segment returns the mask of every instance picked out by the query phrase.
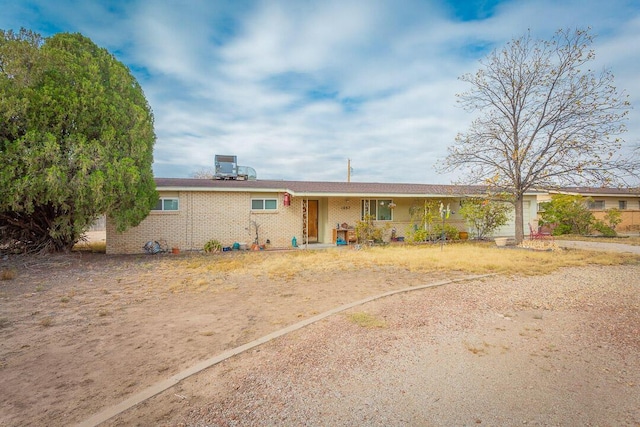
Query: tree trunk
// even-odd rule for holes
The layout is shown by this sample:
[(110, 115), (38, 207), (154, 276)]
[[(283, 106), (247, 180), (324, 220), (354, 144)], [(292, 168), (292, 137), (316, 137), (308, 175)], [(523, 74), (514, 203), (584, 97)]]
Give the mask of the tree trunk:
[(515, 242), (517, 246), (522, 242), (524, 238), (523, 215), (523, 208), (524, 198), (522, 194), (517, 194), (514, 202), (515, 212)]

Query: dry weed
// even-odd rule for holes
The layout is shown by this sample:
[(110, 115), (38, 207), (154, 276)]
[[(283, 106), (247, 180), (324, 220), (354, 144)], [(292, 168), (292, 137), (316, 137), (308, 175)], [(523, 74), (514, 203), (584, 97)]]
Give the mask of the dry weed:
[(386, 322), (368, 313), (364, 312), (356, 312), (348, 315), (348, 319), (359, 326), (365, 328), (386, 328)]
[(16, 278), (17, 276), (17, 272), (15, 269), (11, 268), (5, 268), (0, 271), (0, 280), (12, 280)]
[(44, 327), (50, 327), (54, 325), (54, 321), (52, 317), (45, 317), (40, 321), (40, 325)]
[(467, 350), (476, 355), (482, 356), (487, 354), (489, 350), (487, 350), (490, 346), (488, 343), (484, 342), (482, 346), (474, 345), (468, 342), (464, 341), (463, 343)]

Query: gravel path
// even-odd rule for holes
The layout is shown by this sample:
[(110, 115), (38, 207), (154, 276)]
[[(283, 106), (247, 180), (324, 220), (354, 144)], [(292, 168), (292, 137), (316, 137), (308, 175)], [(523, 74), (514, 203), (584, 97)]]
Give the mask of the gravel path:
[(640, 246), (637, 246), (619, 243), (592, 242), (590, 241), (569, 241), (557, 240), (556, 243), (559, 247), (565, 248), (578, 249), (612, 252), (640, 254)]
[[(258, 425), (343, 426), (485, 425), (640, 425), (640, 265), (627, 266), (571, 268), (546, 276), (524, 277), (495, 277), (388, 297), (331, 317), (234, 358), (181, 383), (177, 388), (157, 397), (144, 406), (110, 421), (115, 425), (152, 420), (163, 425), (214, 426)], [(365, 314), (379, 323), (361, 327), (349, 314)]]

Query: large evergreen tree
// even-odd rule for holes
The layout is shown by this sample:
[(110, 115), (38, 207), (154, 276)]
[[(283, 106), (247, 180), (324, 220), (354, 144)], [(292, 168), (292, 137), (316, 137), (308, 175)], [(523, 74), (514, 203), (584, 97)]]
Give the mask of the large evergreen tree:
[(61, 33), (46, 39), (24, 29), (18, 33), (0, 30), (0, 239), (4, 249), (18, 245), (28, 251), (68, 251), (100, 215), (107, 214), (120, 230), (137, 225), (149, 212), (157, 197), (152, 171), (152, 151), (155, 140), (152, 113), (140, 86), (128, 69), (106, 50), (99, 47), (83, 35)]

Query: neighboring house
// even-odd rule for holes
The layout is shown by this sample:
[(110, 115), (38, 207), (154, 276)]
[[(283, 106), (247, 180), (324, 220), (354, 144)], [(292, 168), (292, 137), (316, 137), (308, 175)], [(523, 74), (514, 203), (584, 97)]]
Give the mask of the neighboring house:
[(608, 209), (620, 209), (622, 222), (616, 228), (617, 231), (623, 233), (636, 232), (640, 231), (640, 192), (638, 189), (622, 188), (604, 188), (582, 187), (567, 187), (562, 189), (539, 193), (537, 202), (539, 212), (543, 209), (541, 204), (550, 200), (554, 194), (579, 195), (588, 199), (588, 207), (593, 213), (596, 219), (603, 219)]
[[(378, 225), (388, 224), (395, 229), (397, 237), (405, 237), (412, 224), (409, 211), (412, 205), (427, 200), (434, 200), (450, 206), (452, 213), (446, 222), (462, 231), (470, 231), (458, 211), (464, 198), (485, 195), (485, 186), (475, 186), (369, 183), (345, 182), (318, 182), (263, 180), (225, 180), (156, 178), (156, 187), (160, 197), (157, 207), (138, 226), (121, 233), (116, 232), (112, 223), (107, 219), (107, 253), (142, 253), (145, 242), (164, 240), (169, 247), (176, 247), (182, 250), (202, 250), (205, 243), (213, 238), (230, 247), (235, 243), (250, 245), (258, 238), (259, 244), (269, 243), (272, 248), (291, 248), (294, 236), (299, 246), (317, 243), (329, 244), (347, 236), (341, 226), (354, 227), (366, 212), (374, 216)], [(537, 196), (533, 193), (525, 197), (524, 215), (525, 233), (528, 222), (535, 221)], [(497, 236), (514, 236), (514, 223), (510, 223), (493, 234)]]

